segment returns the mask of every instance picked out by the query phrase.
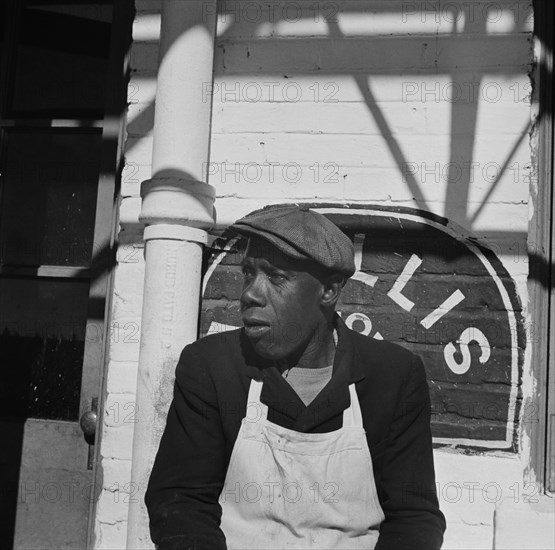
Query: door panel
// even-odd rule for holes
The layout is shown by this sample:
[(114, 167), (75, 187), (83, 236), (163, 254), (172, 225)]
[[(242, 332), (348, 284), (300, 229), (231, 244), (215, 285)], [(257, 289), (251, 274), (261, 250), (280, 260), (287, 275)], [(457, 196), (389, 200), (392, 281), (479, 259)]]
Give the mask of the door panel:
[(79, 417), (81, 375), (85, 343), (85, 325), (87, 318), (88, 281), (74, 281), (70, 279), (0, 277), (0, 363), (3, 367), (3, 383), (0, 387), (0, 417), (35, 418), (77, 421)]
[(10, 80), (11, 88), (8, 99), (7, 114), (11, 117), (38, 117), (55, 112), (56, 118), (83, 116), (103, 118), (106, 88), (103, 84), (109, 60), (112, 13), (112, 2), (56, 2), (25, 0), (21, 4), (15, 23), (19, 39), (14, 43), (13, 68)]
[(4, 144), (4, 178), (2, 206), (0, 216), (0, 260), (4, 266), (90, 266), (92, 255), (97, 192), (98, 188), (102, 136), (98, 128), (85, 131), (58, 128), (45, 130), (29, 130), (11, 129), (5, 131)]
[[(78, 420), (99, 400), (106, 343), (106, 315), (110, 284), (122, 123), (125, 110), (125, 55), (130, 39), (133, 0), (72, 0), (3, 0), (0, 5), (0, 366), (5, 384), (0, 385), (0, 436), (6, 447), (0, 457), (1, 508), (0, 537), (2, 548), (87, 548), (89, 517), (97, 496), (92, 433), (85, 437)], [(93, 432), (96, 423), (89, 419)]]
[(87, 463), (87, 445), (82, 444), (83, 435), (77, 423), (37, 419), (32, 418), (25, 422), (23, 437), (22, 459), (20, 467), (14, 549), (53, 549), (85, 549), (89, 506), (91, 500), (97, 497), (91, 470), (82, 467)]

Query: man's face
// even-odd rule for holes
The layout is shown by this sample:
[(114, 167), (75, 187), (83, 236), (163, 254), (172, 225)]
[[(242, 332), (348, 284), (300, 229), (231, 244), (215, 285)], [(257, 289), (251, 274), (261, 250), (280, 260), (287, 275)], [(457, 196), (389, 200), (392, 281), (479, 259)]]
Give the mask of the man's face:
[(263, 357), (276, 360), (285, 358), (303, 349), (315, 337), (317, 329), (326, 322), (320, 306), (324, 285), (309, 269), (306, 263), (292, 260), (265, 241), (252, 239), (242, 264), (244, 277), (243, 291), (241, 297), (241, 312), (246, 334), (256, 352)]

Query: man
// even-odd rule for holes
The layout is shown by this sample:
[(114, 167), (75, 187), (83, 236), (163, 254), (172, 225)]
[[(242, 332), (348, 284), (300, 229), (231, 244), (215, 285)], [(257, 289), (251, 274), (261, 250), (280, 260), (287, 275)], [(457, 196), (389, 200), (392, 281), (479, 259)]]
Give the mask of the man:
[(243, 263), (244, 284), (240, 302), (244, 328), (200, 339), (184, 349), (176, 370), (175, 392), (146, 495), (152, 539), (162, 549), (260, 549), (264, 548), (427, 549), (441, 548), (445, 522), (436, 497), (430, 426), (430, 401), (422, 360), (397, 345), (368, 338), (347, 328), (334, 309), (344, 283), (355, 271), (353, 246), (349, 238), (325, 217), (304, 207), (287, 206), (266, 209), (239, 220), (231, 228), (250, 239)]

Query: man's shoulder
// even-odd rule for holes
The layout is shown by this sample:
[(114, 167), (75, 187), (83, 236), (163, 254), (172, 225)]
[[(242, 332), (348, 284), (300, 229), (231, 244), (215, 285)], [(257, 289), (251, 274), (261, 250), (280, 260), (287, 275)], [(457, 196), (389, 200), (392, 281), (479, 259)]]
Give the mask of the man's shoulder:
[(177, 379), (192, 378), (199, 380), (211, 377), (215, 379), (227, 378), (241, 371), (244, 366), (240, 338), (241, 328), (209, 334), (185, 346), (182, 351), (176, 369), (176, 375)]
[(240, 351), (241, 346), (240, 341), (241, 328), (224, 330), (216, 332), (211, 332), (207, 335), (186, 346), (182, 353), (190, 353), (198, 356), (204, 358), (212, 356), (216, 356), (222, 360), (222, 353), (231, 354), (235, 351)]
[(239, 345), (242, 328), (241, 327), (231, 328), (226, 327), (225, 329), (213, 330), (206, 335), (198, 339), (194, 344), (200, 347), (205, 347), (235, 345)]

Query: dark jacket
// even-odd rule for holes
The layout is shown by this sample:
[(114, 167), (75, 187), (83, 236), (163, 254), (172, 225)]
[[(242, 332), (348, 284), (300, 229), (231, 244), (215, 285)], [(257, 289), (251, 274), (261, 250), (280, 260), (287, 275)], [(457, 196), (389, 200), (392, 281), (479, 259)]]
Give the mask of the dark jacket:
[(339, 337), (331, 380), (312, 403), (306, 407), (273, 363), (255, 355), (242, 329), (208, 336), (186, 347), (177, 365), (174, 395), (145, 498), (150, 517), (151, 536), (161, 549), (217, 550), (226, 548), (224, 535), (219, 527), (221, 512), (218, 498), (223, 486), (229, 460), (246, 408), (249, 385), (252, 378), (263, 378), (261, 401), (269, 406), (268, 420), (287, 428), (303, 432), (327, 432), (341, 428), (343, 410), (350, 405), (348, 385), (355, 381), (372, 461), (378, 494), (385, 518), (381, 526), (376, 550), (396, 549), (440, 549), (446, 522), (439, 508), (436, 493), (430, 426), (430, 401), (424, 368), (420, 359), (400, 346), (361, 335), (351, 330), (338, 317), (337, 328)]

